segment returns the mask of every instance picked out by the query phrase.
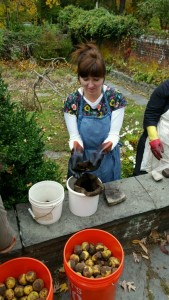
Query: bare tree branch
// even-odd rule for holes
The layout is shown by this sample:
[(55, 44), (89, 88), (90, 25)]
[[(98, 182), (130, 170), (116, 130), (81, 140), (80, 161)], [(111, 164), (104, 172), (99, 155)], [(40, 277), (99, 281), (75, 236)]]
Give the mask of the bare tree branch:
[[(55, 67), (55, 65), (59, 63), (62, 59), (65, 63), (67, 63), (65, 58), (61, 57), (57, 57), (57, 58), (46, 59), (40, 58), (46, 61), (50, 61), (50, 62), (49, 66), (45, 69), (43, 73), (41, 74), (34, 70), (35, 74), (36, 72), (37, 77), (33, 84), (33, 102), (36, 109), (40, 108), (41, 111), (42, 109), (42, 107), (37, 95), (36, 90), (37, 87), (41, 87), (40, 86), (43, 80), (44, 81), (56, 92), (58, 92), (58, 90), (55, 85), (55, 83), (53, 83), (49, 77), (49, 73), (53, 71)], [(38, 107), (37, 105), (38, 102)]]

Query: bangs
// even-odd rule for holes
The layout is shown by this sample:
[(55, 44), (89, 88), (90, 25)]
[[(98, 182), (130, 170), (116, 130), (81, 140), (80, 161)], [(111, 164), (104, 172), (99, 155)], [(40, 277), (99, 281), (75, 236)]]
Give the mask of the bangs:
[(90, 76), (93, 77), (97, 77), (104, 78), (105, 76), (106, 71), (105, 67), (104, 62), (98, 61), (93, 62), (91, 63), (84, 62), (86, 63), (81, 63), (78, 68), (78, 76), (83, 78), (86, 77)]

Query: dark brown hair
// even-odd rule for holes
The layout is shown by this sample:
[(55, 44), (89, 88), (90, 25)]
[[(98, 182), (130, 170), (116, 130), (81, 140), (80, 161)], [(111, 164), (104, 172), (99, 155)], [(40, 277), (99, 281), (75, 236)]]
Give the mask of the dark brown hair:
[(106, 73), (106, 69), (104, 60), (100, 52), (95, 44), (91, 43), (84, 43), (80, 45), (78, 45), (77, 49), (73, 52), (72, 56), (73, 60), (77, 63), (77, 71), (78, 77), (82, 77), (82, 78), (90, 76), (95, 77), (99, 77), (104, 78)]

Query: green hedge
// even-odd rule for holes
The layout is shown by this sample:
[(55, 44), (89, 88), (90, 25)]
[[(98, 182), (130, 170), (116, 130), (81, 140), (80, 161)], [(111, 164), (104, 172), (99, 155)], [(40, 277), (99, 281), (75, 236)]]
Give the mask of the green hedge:
[(13, 61), (30, 58), (31, 56), (35, 58), (40, 62), (41, 58), (46, 58), (48, 59), (57, 57), (62, 56), (67, 59), (72, 51), (72, 43), (71, 38), (68, 33), (65, 37), (65, 35), (59, 27), (58, 25), (50, 25), (47, 23), (41, 26), (36, 26), (32, 25), (28, 27), (23, 27), (18, 31), (10, 31), (6, 29), (0, 30), (0, 59), (15, 60)]
[(20, 106), (18, 104), (10, 102), (10, 97), (6, 86), (0, 76), (0, 133), (0, 166), (1, 164), (0, 173), (0, 192), (6, 208), (10, 208), (13, 204), (25, 202), (28, 202), (28, 192), (30, 185), (43, 180), (53, 180), (60, 181), (61, 176), (58, 165), (54, 162), (49, 160), (45, 160), (43, 156), (44, 154), (44, 148), (43, 135), (41, 130), (37, 125), (34, 114), (30, 115)]
[(130, 15), (122, 16), (116, 15), (104, 8), (93, 9), (87, 11), (77, 7), (70, 5), (59, 11), (57, 22), (57, 24), (49, 24), (47, 22), (40, 26), (31, 25), (29, 26), (19, 26), (18, 30), (12, 31), (5, 29), (0, 29), (0, 59), (14, 60), (15, 61), (28, 58), (33, 57), (38, 61), (41, 61), (41, 57), (45, 59), (55, 58), (61, 56), (68, 60), (73, 48), (73, 45), (87, 40), (93, 40), (100, 44), (104, 40), (118, 41), (124, 36), (136, 36), (142, 33), (137, 19)]
[(140, 26), (136, 18), (130, 15), (124, 16), (115, 15), (107, 10), (103, 8), (94, 9), (89, 11), (85, 11), (85, 10), (74, 7), (72, 5), (66, 7), (59, 13), (58, 20), (59, 23), (62, 28), (71, 34), (72, 39), (76, 42), (79, 42), (92, 39), (98, 42), (102, 41), (104, 39), (120, 40), (124, 36), (128, 35), (136, 36), (141, 34)]

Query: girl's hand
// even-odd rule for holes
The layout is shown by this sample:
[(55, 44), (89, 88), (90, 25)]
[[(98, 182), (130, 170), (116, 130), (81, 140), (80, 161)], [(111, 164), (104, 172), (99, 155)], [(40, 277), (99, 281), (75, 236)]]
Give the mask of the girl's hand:
[(74, 141), (73, 146), (73, 150), (72, 148), (73, 152), (74, 152), (74, 151), (82, 153), (84, 150), (82, 146), (76, 141)]
[(101, 146), (101, 149), (103, 154), (106, 154), (111, 151), (113, 143), (112, 145), (112, 142), (108, 141), (110, 142), (103, 143)]

